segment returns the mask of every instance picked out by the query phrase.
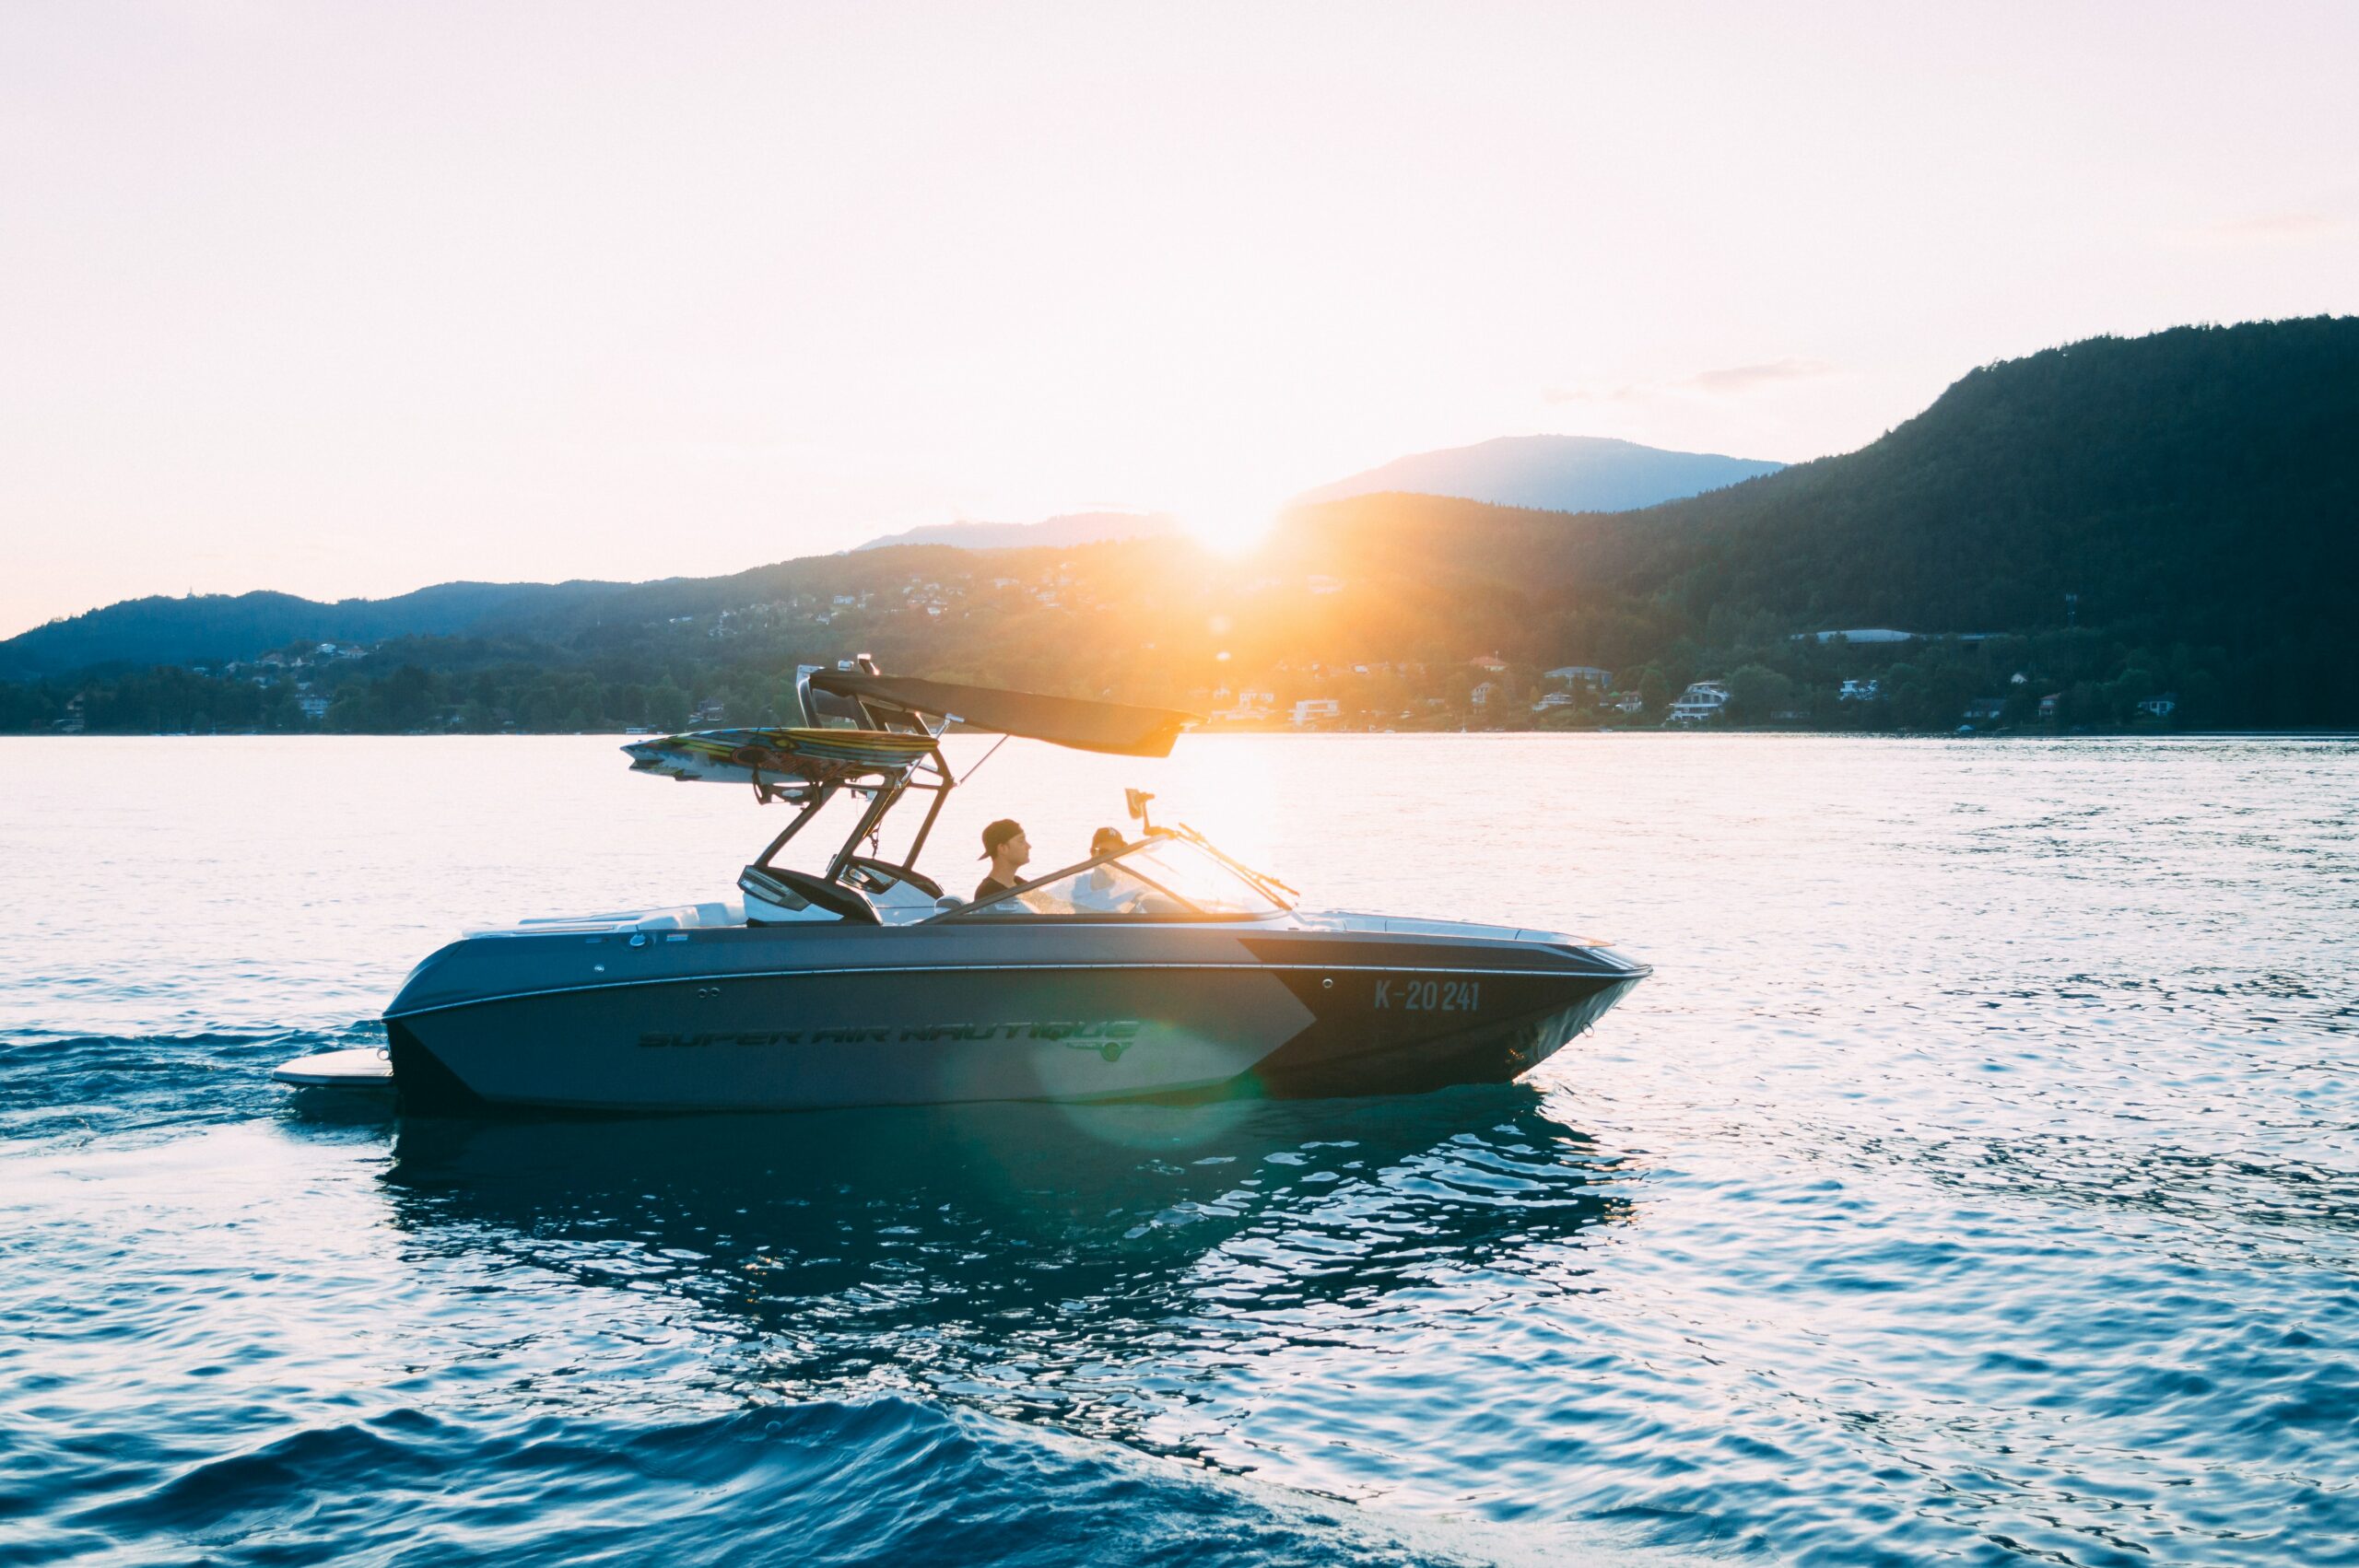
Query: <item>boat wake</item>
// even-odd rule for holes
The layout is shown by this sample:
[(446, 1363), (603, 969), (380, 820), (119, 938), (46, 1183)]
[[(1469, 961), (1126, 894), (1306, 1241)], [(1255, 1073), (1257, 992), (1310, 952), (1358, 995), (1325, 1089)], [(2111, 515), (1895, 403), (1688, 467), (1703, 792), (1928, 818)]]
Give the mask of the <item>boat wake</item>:
[(363, 1020), (340, 1029), (117, 1035), (60, 1034), (23, 1031), (0, 1034), (0, 1141), (23, 1141), (115, 1136), (269, 1116), (286, 1107), (288, 1093), (270, 1080), (269, 1070), (291, 1056), (382, 1046), (383, 1027), (376, 1020)]

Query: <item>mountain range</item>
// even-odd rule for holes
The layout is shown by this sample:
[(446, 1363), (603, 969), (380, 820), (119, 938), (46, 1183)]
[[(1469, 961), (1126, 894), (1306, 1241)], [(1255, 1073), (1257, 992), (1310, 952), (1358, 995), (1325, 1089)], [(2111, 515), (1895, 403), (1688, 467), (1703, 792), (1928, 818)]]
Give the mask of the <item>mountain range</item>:
[[(374, 642), (403, 636), (442, 636), (527, 626), (602, 603), (629, 589), (668, 586), (578, 579), (556, 584), (444, 583), (391, 598), (320, 602), (264, 590), (236, 595), (148, 596), (52, 622), (0, 642), (0, 679), (25, 679), (93, 667), (128, 664), (216, 665), (296, 641)], [(1700, 493), (1779, 469), (1777, 463), (1665, 451), (1618, 439), (1532, 435), (1417, 454), (1304, 494), (1297, 506), (1392, 491), (1558, 511), (1616, 511)], [(1094, 509), (1027, 523), (968, 521), (916, 528), (865, 542), (856, 552), (930, 545), (973, 551), (1071, 547), (1185, 533), (1170, 514)], [(720, 585), (738, 583), (745, 574), (706, 580)]]
[[(2359, 575), (2359, 485), (2348, 438), (2359, 426), (2359, 318), (2314, 318), (2089, 340), (1970, 370), (1924, 411), (1867, 447), (1638, 510), (1569, 513), (1393, 491), (1296, 506), (1255, 555), (1231, 561), (1174, 536), (979, 554), (940, 544), (805, 558), (723, 577), (641, 583), (452, 584), (386, 601), (318, 604), (280, 595), (131, 602), (0, 642), (0, 673), (37, 684), (0, 693), (0, 728), (45, 728), (69, 697), (117, 677), (65, 673), (92, 666), (217, 663), (299, 638), (381, 643), (335, 678), (364, 685), (414, 665), (437, 682), (466, 680), (483, 708), (640, 720), (633, 692), (713, 689), (759, 713), (758, 693), (795, 663), (872, 650), (895, 669), (1191, 706), (1246, 681), (1281, 691), (1317, 686), (1305, 673), (1375, 664), (1460, 667), (1478, 650), (1521, 667), (1587, 664), (1672, 682), (1756, 667), (1813, 690), (1835, 667), (1796, 634), (1856, 626), (1950, 635), (2009, 668), (1954, 663), (1945, 682), (2094, 691), (2086, 711), (2121, 714), (2139, 692), (2179, 692), (2189, 723), (2253, 726), (2359, 725), (2359, 632), (2342, 602)], [(1878, 655), (1919, 673), (1948, 657), (1920, 642)], [(518, 708), (508, 693), (558, 688), (581, 694), (552, 708)], [(197, 692), (215, 723), (242, 709)], [(125, 714), (179, 711), (154, 696)], [(1921, 706), (1933, 723), (1954, 690)]]
[(854, 549), (868, 550), (910, 545), (943, 545), (969, 550), (1073, 546), (1134, 538), (1165, 536), (1183, 532), (1180, 521), (1168, 514), (1102, 510), (1058, 515), (1031, 524), (967, 521), (921, 527), (867, 541)]
[[(1534, 434), (1414, 454), (1302, 493), (1291, 504), (1306, 505), (1380, 493), (1410, 493), (1467, 499), (1501, 506), (1569, 512), (1629, 510), (1702, 493), (1779, 470), (1780, 462), (1661, 450), (1617, 439)], [(970, 549), (1057, 547), (1181, 533), (1183, 525), (1168, 514), (1092, 510), (1055, 517), (1035, 523), (962, 522), (917, 528), (865, 542), (859, 550), (931, 544)]]
[(1299, 495), (1295, 503), (1309, 505), (1380, 493), (1408, 493), (1469, 499), (1504, 507), (1568, 512), (1615, 512), (1642, 509), (1710, 491), (1779, 471), (1780, 462), (1662, 450), (1615, 439), (1561, 435), (1497, 438), (1473, 445), (1410, 455)]

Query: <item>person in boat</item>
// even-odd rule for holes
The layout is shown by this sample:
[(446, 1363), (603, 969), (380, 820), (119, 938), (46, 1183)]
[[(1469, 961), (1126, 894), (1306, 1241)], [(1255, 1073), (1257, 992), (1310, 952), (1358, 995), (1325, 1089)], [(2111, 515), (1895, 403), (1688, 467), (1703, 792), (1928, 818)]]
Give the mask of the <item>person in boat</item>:
[[(1072, 900), (1075, 909), (1106, 913), (1135, 913), (1141, 895), (1135, 888), (1125, 888), (1122, 883), (1128, 880), (1120, 876), (1110, 865), (1102, 864), (1092, 868), (1074, 883)], [(1130, 847), (1121, 832), (1109, 825), (1094, 833), (1088, 855), (1092, 860), (1120, 852)]]
[(998, 819), (982, 829), (983, 857), (991, 861), (991, 869), (977, 888), (970, 902), (981, 902), (1007, 893), (1020, 883), (1020, 869), (1030, 860), (1029, 846), (1021, 825), (1011, 819)]

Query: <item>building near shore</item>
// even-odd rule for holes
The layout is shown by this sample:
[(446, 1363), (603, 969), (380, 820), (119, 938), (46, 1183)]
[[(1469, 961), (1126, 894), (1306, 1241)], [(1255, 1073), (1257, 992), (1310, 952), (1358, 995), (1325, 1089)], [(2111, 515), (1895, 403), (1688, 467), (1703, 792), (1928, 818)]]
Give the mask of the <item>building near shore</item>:
[(1683, 724), (1701, 723), (1720, 715), (1728, 700), (1729, 693), (1724, 683), (1714, 681), (1701, 681), (1691, 684), (1669, 709), (1668, 722)]

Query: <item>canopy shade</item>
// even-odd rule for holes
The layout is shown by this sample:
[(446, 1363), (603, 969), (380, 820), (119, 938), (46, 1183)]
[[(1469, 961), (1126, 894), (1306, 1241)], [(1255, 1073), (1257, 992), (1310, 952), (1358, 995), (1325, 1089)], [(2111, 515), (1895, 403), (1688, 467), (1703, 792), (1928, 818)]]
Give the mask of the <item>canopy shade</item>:
[(1183, 711), (950, 684), (916, 678), (821, 670), (808, 676), (811, 689), (880, 708), (955, 719), (975, 727), (1082, 750), (1156, 758), (1168, 755), (1180, 731), (1199, 721), (1198, 716)]

